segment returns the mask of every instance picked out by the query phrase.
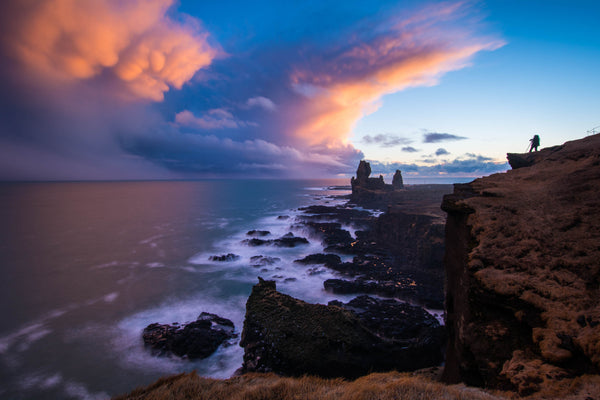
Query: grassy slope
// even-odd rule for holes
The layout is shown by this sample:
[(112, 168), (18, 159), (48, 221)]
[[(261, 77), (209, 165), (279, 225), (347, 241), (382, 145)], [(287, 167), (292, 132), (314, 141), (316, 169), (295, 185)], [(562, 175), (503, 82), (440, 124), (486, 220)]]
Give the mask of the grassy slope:
[(178, 375), (162, 379), (150, 386), (137, 389), (129, 394), (115, 398), (119, 400), (207, 399), (214, 400), (222, 399), (233, 400), (277, 400), (294, 399), (349, 400), (436, 399), (487, 400), (506, 399), (507, 397), (479, 389), (466, 387), (462, 385), (446, 385), (433, 381), (426, 377), (405, 373), (390, 373), (374, 373), (351, 382), (340, 379), (325, 379), (314, 377), (291, 378), (279, 377), (273, 374), (259, 374), (253, 373), (224, 380), (211, 379), (199, 377), (194, 373)]

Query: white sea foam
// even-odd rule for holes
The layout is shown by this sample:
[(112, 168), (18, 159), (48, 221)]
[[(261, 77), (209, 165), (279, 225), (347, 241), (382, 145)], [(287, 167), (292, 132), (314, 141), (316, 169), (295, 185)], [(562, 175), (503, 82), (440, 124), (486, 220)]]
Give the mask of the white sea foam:
[(2, 337), (0, 337), (0, 354), (5, 354), (15, 344), (22, 346), (17, 346), (17, 351), (22, 351), (29, 347), (34, 342), (45, 336), (51, 332), (45, 325), (45, 317), (40, 320), (25, 326), (18, 330), (12, 333)]
[[(158, 307), (140, 312), (123, 319), (118, 323), (116, 335), (111, 344), (121, 356), (120, 361), (123, 367), (129, 369), (137, 369), (141, 368), (162, 373), (174, 373), (179, 371), (196, 369), (201, 375), (219, 378), (225, 378), (230, 376), (242, 365), (243, 349), (238, 345), (244, 318), (245, 310), (246, 295), (233, 296), (225, 301), (215, 293), (202, 293), (201, 295), (181, 300), (173, 300)], [(231, 340), (229, 346), (222, 345), (214, 354), (205, 359), (196, 361), (184, 360), (174, 357), (154, 357), (143, 345), (140, 334), (147, 325), (156, 322), (165, 324), (190, 322), (195, 320), (201, 312), (213, 313), (231, 320), (234, 324), (238, 338)]]
[(164, 234), (157, 234), (143, 240), (139, 241), (139, 244), (149, 244), (153, 245), (156, 240), (161, 238), (165, 236)]
[(21, 388), (26, 390), (37, 389), (41, 389), (46, 390), (57, 387), (59, 385), (63, 382), (63, 378), (60, 373), (50, 374), (31, 374), (27, 375), (20, 379), (19, 384)]
[(84, 385), (77, 382), (67, 381), (64, 385), (64, 392), (70, 397), (81, 400), (103, 400), (111, 398), (107, 393), (103, 392), (96, 393), (90, 392), (88, 388)]
[(93, 266), (92, 269), (100, 269), (112, 267), (116, 266), (120, 264), (118, 261), (114, 260), (109, 262)]
[(111, 303), (115, 301), (118, 298), (119, 294), (118, 292), (113, 292), (103, 296), (103, 301), (107, 303)]
[[(248, 294), (224, 295), (227, 285), (240, 286), (234, 282), (250, 287), (257, 282), (257, 276), (277, 281), (278, 290), (309, 302), (325, 304), (335, 299), (347, 302), (356, 296), (335, 295), (324, 290), (323, 283), (326, 279), (337, 277), (336, 272), (319, 265), (303, 265), (293, 262), (310, 254), (324, 252), (320, 236), (309, 234), (308, 230), (296, 221), (303, 212), (296, 209), (289, 210), (272, 209), (269, 215), (241, 226), (237, 232), (212, 244), (211, 248), (189, 258), (188, 265), (177, 266), (180, 270), (203, 277), (207, 274), (218, 274), (220, 285), (189, 298), (168, 300), (159, 306), (129, 316), (118, 323), (111, 345), (119, 355), (119, 363), (126, 369), (142, 368), (164, 374), (196, 369), (200, 375), (218, 378), (228, 378), (242, 365), (243, 350), (239, 345), (239, 338), (229, 341), (229, 345), (222, 345), (211, 357), (196, 361), (182, 360), (176, 357), (154, 357), (143, 345), (139, 333), (150, 323), (185, 323), (195, 320), (202, 311), (217, 314), (234, 322), (237, 334), (241, 334)], [(251, 246), (242, 242), (253, 237), (246, 234), (252, 230), (262, 230), (271, 232), (260, 239), (270, 240), (279, 238), (291, 232), (296, 236), (308, 237), (309, 243), (290, 248), (270, 245)], [(335, 206), (343, 204), (345, 200), (327, 195), (311, 195), (310, 204)], [(279, 259), (271, 264), (255, 267), (252, 260), (255, 255)], [(203, 224), (207, 228), (223, 227), (233, 221), (229, 219), (217, 219)], [(209, 258), (232, 253), (239, 257), (230, 261), (216, 261)], [(344, 228), (355, 234), (355, 228), (344, 223)], [(324, 188), (310, 188), (316, 192)], [(342, 256), (346, 260), (352, 256)], [(279, 218), (284, 215), (290, 218)]]

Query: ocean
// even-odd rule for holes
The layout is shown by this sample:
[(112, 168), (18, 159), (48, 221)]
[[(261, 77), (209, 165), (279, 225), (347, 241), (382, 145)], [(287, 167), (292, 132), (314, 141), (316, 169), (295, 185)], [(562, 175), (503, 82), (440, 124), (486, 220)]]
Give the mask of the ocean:
[[(258, 276), (276, 280), (280, 291), (310, 302), (326, 303), (334, 299), (347, 301), (353, 298), (326, 293), (321, 283), (335, 275), (324, 268), (309, 274), (306, 268), (291, 261), (322, 250), (319, 239), (308, 237), (311, 243), (294, 248), (248, 247), (241, 243), (252, 229), (269, 230), (274, 238), (290, 232), (306, 238), (307, 234), (293, 224), (298, 207), (314, 204), (342, 204), (346, 200), (336, 197), (350, 193), (337, 187), (349, 184), (348, 180), (208, 180), (192, 181), (33, 183), (0, 183), (0, 398), (15, 399), (104, 399), (150, 383), (165, 375), (195, 370), (201, 375), (220, 378), (228, 378), (241, 366), (243, 351), (237, 338), (205, 360), (194, 361), (154, 356), (143, 346), (141, 334), (144, 327), (153, 322), (166, 323), (194, 321), (201, 312), (214, 313), (233, 321), (238, 335), (242, 332), (246, 301)], [(258, 255), (277, 257), (282, 259), (274, 265), (256, 268), (250, 265), (250, 257)], [(230, 262), (210, 261), (210, 256), (228, 254), (240, 255), (240, 259)]]

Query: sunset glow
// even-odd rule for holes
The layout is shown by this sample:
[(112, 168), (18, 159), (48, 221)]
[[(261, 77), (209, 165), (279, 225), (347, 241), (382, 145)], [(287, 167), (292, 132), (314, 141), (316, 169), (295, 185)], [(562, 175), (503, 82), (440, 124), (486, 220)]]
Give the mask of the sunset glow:
[[(168, 0), (92, 0), (9, 0), (0, 5), (3, 65), (0, 74), (6, 113), (1, 125), (0, 179), (100, 179), (223, 176), (300, 177), (316, 174), (349, 176), (359, 159), (368, 158), (376, 170), (386, 175), (400, 169), (413, 176), (478, 176), (506, 169), (505, 152), (520, 150), (534, 132), (542, 135), (542, 147), (578, 137), (600, 122), (594, 112), (600, 105), (590, 91), (599, 79), (592, 66), (597, 65), (598, 34), (582, 22), (594, 12), (536, 1), (523, 5), (516, 2), (483, 1), (381, 2), (375, 7), (357, 2), (339, 3), (327, 2), (309, 7), (260, 1), (256, 6), (200, 3)], [(566, 26), (564, 39), (550, 28), (558, 20)], [(425, 140), (426, 135), (439, 135), (436, 143)]]
[(218, 52), (207, 43), (207, 33), (200, 32), (192, 25), (187, 26), (175, 23), (166, 16), (166, 11), (172, 4), (173, 0), (138, 0), (125, 2), (111, 1), (47, 0), (38, 2), (23, 2), (12, 8), (21, 20), (13, 35), (14, 41), (10, 45), (16, 57), (35, 73), (48, 80), (59, 79), (65, 81), (90, 79), (106, 72), (121, 80), (132, 96), (162, 102), (164, 93), (171, 87), (179, 89), (200, 69), (209, 65)]

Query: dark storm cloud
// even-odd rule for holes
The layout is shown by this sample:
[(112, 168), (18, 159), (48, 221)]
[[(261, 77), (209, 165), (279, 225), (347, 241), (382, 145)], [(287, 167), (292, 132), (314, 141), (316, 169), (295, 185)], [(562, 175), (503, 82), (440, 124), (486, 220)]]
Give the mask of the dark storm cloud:
[(214, 135), (202, 135), (181, 133), (175, 129), (167, 133), (159, 131), (152, 135), (126, 136), (121, 139), (122, 146), (129, 152), (143, 157), (167, 168), (185, 174), (204, 174), (242, 177), (247, 176), (273, 176), (290, 177), (290, 170), (295, 172), (293, 176), (310, 177), (325, 173), (330, 174), (345, 173), (362, 159), (364, 155), (350, 146), (337, 150), (335, 156), (326, 151), (319, 152), (317, 148), (307, 153), (289, 146), (281, 146), (259, 139), (240, 141), (235, 141), (228, 138), (220, 138)]
[(446, 149), (442, 148), (438, 148), (435, 153), (437, 157), (438, 156), (442, 155), (446, 155), (450, 154)]
[(465, 137), (451, 134), (447, 133), (442, 133), (430, 132), (428, 133), (424, 133), (423, 138), (423, 143), (435, 143), (447, 141), (452, 141), (468, 139)]

